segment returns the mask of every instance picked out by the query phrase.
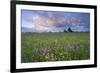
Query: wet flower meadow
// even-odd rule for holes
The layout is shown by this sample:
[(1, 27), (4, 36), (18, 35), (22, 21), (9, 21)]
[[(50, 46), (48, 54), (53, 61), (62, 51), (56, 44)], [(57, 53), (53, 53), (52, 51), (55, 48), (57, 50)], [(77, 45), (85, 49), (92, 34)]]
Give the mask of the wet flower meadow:
[(89, 33), (78, 33), (72, 32), (74, 33), (22, 33), (21, 38), (21, 61), (22, 63), (33, 62), (41, 62), (56, 61), (64, 61), (79, 60), (86, 60), (90, 58), (90, 38)]

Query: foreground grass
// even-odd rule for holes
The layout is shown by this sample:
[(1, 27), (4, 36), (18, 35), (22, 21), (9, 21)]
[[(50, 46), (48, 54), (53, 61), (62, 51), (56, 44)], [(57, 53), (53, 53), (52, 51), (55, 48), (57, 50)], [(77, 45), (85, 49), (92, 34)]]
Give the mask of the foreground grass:
[(34, 33), (33, 34), (31, 33), (22, 33), (21, 46), (21, 62), (27, 63), (25, 62), (37, 62), (52, 61), (62, 61), (77, 60), (85, 60), (90, 58), (90, 44), (89, 33), (43, 33), (45, 34), (41, 33), (36, 33), (38, 34)]

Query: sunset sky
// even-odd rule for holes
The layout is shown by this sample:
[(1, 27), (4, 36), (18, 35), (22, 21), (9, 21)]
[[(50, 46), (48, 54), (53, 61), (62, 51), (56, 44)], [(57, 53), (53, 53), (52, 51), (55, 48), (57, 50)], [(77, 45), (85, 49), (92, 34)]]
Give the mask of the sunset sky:
[(57, 11), (59, 12), (49, 11), (43, 11), (27, 10), (21, 10), (21, 24), (22, 32), (63, 32), (66, 28), (66, 30), (70, 27), (73, 31), (78, 32), (89, 32), (90, 30), (90, 15), (89, 13), (85, 13), (71, 12), (63, 12)]

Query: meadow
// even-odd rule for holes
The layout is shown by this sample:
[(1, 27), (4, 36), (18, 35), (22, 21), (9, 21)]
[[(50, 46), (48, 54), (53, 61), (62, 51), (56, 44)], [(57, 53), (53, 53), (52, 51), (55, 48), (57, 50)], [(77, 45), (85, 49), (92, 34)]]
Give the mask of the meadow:
[(55, 61), (65, 61), (80, 60), (85, 60), (90, 59), (90, 36), (88, 32), (76, 33), (78, 32), (74, 33), (76, 32), (71, 32), (67, 33), (22, 33), (21, 36), (21, 61), (22, 63), (35, 62), (40, 62)]

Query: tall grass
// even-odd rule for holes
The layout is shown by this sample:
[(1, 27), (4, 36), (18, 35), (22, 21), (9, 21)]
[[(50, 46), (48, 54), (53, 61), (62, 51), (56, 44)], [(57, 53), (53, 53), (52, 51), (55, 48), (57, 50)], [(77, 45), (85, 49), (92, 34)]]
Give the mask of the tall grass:
[(52, 61), (63, 61), (78, 60), (85, 60), (90, 58), (90, 44), (89, 33), (22, 33), (21, 40), (21, 62), (25, 62), (23, 63), (30, 62), (37, 62)]

